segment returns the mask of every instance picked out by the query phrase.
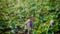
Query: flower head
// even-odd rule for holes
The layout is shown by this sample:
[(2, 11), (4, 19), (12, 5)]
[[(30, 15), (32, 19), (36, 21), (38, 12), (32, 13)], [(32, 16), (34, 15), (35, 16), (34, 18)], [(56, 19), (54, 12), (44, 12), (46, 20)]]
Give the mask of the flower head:
[(50, 23), (51, 26), (55, 25), (54, 24), (54, 20), (51, 20)]
[(2, 16), (6, 15), (4, 14), (6, 13), (2, 13)]

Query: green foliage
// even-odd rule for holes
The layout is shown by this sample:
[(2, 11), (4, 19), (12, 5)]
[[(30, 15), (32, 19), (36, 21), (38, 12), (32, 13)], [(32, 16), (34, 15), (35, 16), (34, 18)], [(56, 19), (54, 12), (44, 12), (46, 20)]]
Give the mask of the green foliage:
[[(36, 29), (33, 29), (33, 34), (35, 34), (34, 32), (36, 32), (36, 34), (45, 34), (46, 33), (46, 34), (49, 33), (49, 29), (51, 29), (52, 28), (51, 32), (54, 32), (60, 30), (60, 28), (59, 27), (60, 27), (59, 23), (60, 23), (59, 20), (60, 18), (57, 19), (59, 13), (60, 14), (60, 8), (59, 7), (60, 7), (60, 0), (0, 0), (0, 29), (2, 29), (3, 30), (5, 27), (9, 27), (12, 26), (12, 27), (20, 26), (20, 25), (24, 24), (27, 19), (28, 18), (32, 15), (36, 18), (36, 20), (34, 23), (35, 25), (34, 28), (36, 27), (37, 28), (37, 30)], [(50, 20), (54, 20), (54, 21), (57, 21), (55, 22), (54, 26), (52, 26), (50, 27)], [(2, 31), (0, 30), (0, 34)], [(46, 25), (44, 25), (44, 22)], [(37, 26), (39, 26), (37, 27)], [(43, 26), (44, 25), (44, 26)], [(59, 27), (58, 27), (59, 26)]]

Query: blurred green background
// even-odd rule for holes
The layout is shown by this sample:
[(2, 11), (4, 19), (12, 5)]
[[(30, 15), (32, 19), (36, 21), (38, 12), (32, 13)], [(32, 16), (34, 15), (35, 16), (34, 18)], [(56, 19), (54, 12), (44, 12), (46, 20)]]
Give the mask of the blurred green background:
[[(12, 27), (14, 29), (13, 27), (16, 27), (16, 26), (21, 26), (22, 24), (24, 24), (28, 17), (29, 18), (29, 16), (31, 16), (31, 15), (34, 16), (36, 18), (36, 21), (34, 22), (34, 26), (32, 30), (32, 34), (58, 34), (57, 32), (60, 31), (60, 0), (0, 0), (0, 33), (3, 34), (4, 33), (4, 34), (12, 34), (10, 33), (10, 29), (7, 30), (7, 28)], [(52, 27), (50, 23), (52, 20), (54, 23), (52, 24)], [(4, 31), (6, 29), (7, 31), (6, 32)], [(4, 32), (5, 32), (5, 33)], [(15, 34), (15, 33), (14, 33)], [(60, 34), (60, 33), (59, 34)]]

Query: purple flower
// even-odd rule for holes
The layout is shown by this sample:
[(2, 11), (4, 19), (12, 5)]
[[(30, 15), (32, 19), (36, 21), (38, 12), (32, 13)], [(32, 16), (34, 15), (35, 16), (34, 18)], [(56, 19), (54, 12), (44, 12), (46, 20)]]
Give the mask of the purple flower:
[(6, 13), (2, 13), (2, 16), (6, 15), (4, 14)]
[(30, 25), (31, 29), (33, 27), (33, 23), (31, 21)]
[(51, 20), (50, 22), (50, 26), (53, 26), (54, 24), (54, 20)]
[(35, 25), (33, 23), (29, 18), (27, 25), (28, 26), (31, 28)]

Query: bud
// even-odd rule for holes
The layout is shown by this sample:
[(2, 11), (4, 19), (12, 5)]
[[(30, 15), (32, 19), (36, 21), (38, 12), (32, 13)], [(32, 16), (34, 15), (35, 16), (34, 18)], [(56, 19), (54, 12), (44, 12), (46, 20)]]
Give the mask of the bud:
[(12, 28), (12, 26), (9, 27)]
[(45, 26), (47, 24), (45, 23), (42, 25)]
[(55, 10), (59, 11), (60, 9), (60, 7)]
[(11, 30), (12, 33), (14, 33), (14, 30)]
[(3, 19), (6, 21), (9, 21), (9, 18), (7, 17)]

